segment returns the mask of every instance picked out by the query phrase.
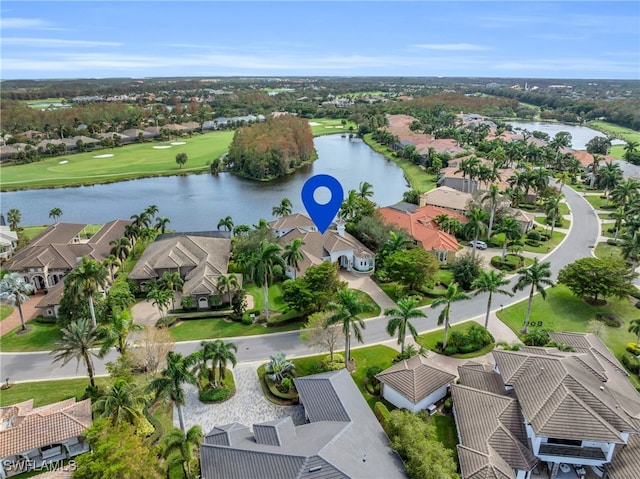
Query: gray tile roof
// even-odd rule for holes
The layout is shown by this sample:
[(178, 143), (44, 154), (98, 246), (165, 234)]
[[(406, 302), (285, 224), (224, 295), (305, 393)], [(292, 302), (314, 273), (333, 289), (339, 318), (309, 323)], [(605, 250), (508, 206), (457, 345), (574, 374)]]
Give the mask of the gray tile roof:
[(300, 397), (300, 401), (304, 406), (306, 415), (310, 422), (325, 421), (349, 422), (351, 419), (343, 404), (338, 392), (332, 382), (333, 375), (319, 374), (295, 379), (295, 385)]
[(455, 382), (456, 376), (443, 370), (426, 358), (420, 355), (416, 355), (409, 359), (401, 361), (375, 376), (380, 381), (386, 386), (389, 386), (413, 403), (416, 404), (429, 395), (436, 391), (443, 386)]
[(458, 372), (461, 384), (466, 386), (500, 395), (507, 395), (504, 383), (500, 375), (496, 373), (491, 365), (477, 363), (472, 360), (458, 367)]
[(628, 444), (615, 452), (612, 461), (607, 467), (608, 475), (609, 479), (638, 479), (640, 472), (640, 435), (633, 435), (628, 439)]

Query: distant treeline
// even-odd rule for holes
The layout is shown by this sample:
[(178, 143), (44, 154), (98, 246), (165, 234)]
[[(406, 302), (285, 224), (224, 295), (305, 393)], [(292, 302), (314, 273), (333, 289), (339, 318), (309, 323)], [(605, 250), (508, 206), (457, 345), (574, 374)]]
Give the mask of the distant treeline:
[(292, 172), (302, 164), (316, 159), (317, 155), (314, 145), (312, 132), (307, 120), (288, 116), (281, 116), (262, 123), (238, 129), (231, 144), (225, 161), (230, 170), (251, 178), (260, 179), (268, 179), (283, 176)]

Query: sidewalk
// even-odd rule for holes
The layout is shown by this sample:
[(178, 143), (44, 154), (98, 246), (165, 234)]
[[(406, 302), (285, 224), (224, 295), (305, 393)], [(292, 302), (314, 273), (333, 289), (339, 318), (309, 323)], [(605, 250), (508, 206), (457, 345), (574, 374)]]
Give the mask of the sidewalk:
[[(35, 307), (40, 301), (43, 295), (39, 294), (35, 294), (28, 297), (28, 300), (21, 304), (25, 323), (33, 319), (41, 314), (41, 311)], [(0, 336), (4, 335), (17, 327), (21, 324), (18, 306), (13, 306), (13, 312), (6, 318), (0, 322)]]

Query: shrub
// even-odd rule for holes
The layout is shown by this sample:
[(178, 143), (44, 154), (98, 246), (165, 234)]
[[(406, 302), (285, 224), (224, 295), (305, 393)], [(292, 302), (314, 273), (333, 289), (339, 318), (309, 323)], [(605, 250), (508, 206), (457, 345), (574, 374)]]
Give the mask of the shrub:
[(536, 230), (530, 230), (527, 234), (527, 239), (533, 240), (536, 241), (540, 241), (541, 239), (541, 233)]
[(177, 322), (178, 318), (177, 316), (167, 316), (163, 318), (161, 318), (156, 322), (155, 326), (158, 327), (167, 327), (167, 328), (172, 326)]
[(479, 255), (474, 255), (471, 253), (467, 253), (456, 258), (450, 266), (450, 268), (453, 274), (453, 280), (459, 284), (463, 289), (468, 290), (470, 289), (473, 282), (480, 274), (482, 267), (482, 263)]
[(526, 239), (525, 242), (525, 244), (530, 245), (528, 246), (536, 247), (540, 246), (540, 242), (535, 240), (530, 239)]
[(626, 347), (626, 350), (636, 356), (640, 355), (640, 345), (636, 345), (635, 341), (631, 343), (628, 343)]
[(449, 397), (444, 401), (443, 406), (443, 410), (448, 413), (451, 413), (453, 409), (453, 401), (452, 397)]
[(596, 313), (595, 319), (604, 323), (608, 326), (617, 328), (622, 326), (623, 322), (615, 315), (611, 313)]
[(606, 241), (606, 243), (609, 245), (618, 246), (622, 243), (621, 242), (612, 238), (608, 238)]
[(331, 356), (329, 355), (325, 357), (322, 361), (321, 366), (322, 364), (323, 371), (334, 371), (339, 370), (345, 367), (345, 359), (343, 355), (338, 353), (334, 353), (333, 357), (333, 361), (331, 361)]
[(640, 375), (640, 361), (634, 356), (630, 354), (625, 353), (622, 357), (622, 363), (628, 370), (637, 375)]
[(377, 382), (376, 375), (380, 373), (383, 369), (379, 366), (372, 366), (367, 369), (366, 375), (367, 379), (371, 382)]
[(208, 389), (204, 391), (200, 392), (199, 398), (201, 402), (211, 403), (214, 402), (220, 402), (224, 401), (229, 398), (230, 394), (230, 390), (226, 388), (217, 388), (213, 389)]
[(448, 356), (458, 353), (458, 348), (455, 346), (451, 345), (447, 345), (446, 350), (445, 348), (444, 354)]
[(387, 432), (387, 425), (390, 418), (390, 413), (388, 409), (384, 403), (380, 401), (377, 401), (374, 406), (374, 413), (376, 417), (381, 424), (383, 428)]
[(34, 321), (39, 324), (54, 324), (58, 323), (56, 318), (52, 318), (40, 316), (34, 319)]
[(278, 387), (280, 391), (284, 393), (288, 392), (292, 389), (294, 384), (292, 379), (289, 377), (284, 377)]
[(241, 322), (245, 325), (249, 325), (253, 324), (254, 320), (248, 313), (244, 313), (242, 316)]

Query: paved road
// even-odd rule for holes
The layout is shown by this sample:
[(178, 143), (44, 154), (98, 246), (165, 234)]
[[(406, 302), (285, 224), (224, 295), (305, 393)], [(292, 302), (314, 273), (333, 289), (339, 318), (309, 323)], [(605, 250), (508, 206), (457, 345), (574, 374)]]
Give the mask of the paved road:
[[(600, 229), (599, 220), (595, 212), (581, 195), (566, 187), (564, 193), (572, 214), (571, 230), (563, 242), (545, 260), (551, 262), (551, 268), (555, 278), (559, 270), (567, 264), (585, 256), (589, 256), (596, 243)], [(51, 364), (51, 357), (47, 352), (42, 353), (0, 353), (0, 382), (8, 378), (15, 381), (37, 380), (70, 377), (85, 376), (84, 368), (77, 369), (73, 362), (64, 367)], [(228, 338), (224, 340), (235, 342), (238, 346), (237, 358), (239, 362), (246, 362), (263, 360), (276, 352), (283, 351), (290, 357), (306, 356), (315, 351), (310, 350), (300, 341), (298, 331), (250, 337)], [(467, 301), (456, 303), (452, 310), (452, 323), (456, 323), (483, 315), (486, 309), (486, 298), (484, 294)], [(377, 317), (366, 321), (366, 328), (363, 332), (364, 340), (366, 345), (386, 342), (390, 339), (385, 330), (387, 318)], [(436, 329), (439, 310), (426, 309), (429, 318), (415, 321), (415, 326), (421, 333)], [(528, 292), (521, 291), (512, 298), (501, 295), (494, 296), (493, 304), (496, 309), (526, 299)], [(200, 341), (176, 343), (176, 350), (182, 353), (189, 353), (199, 348)], [(105, 362), (113, 359), (115, 353), (101, 361), (96, 361), (97, 374), (106, 374)], [(515, 276), (511, 281), (515, 283)]]

